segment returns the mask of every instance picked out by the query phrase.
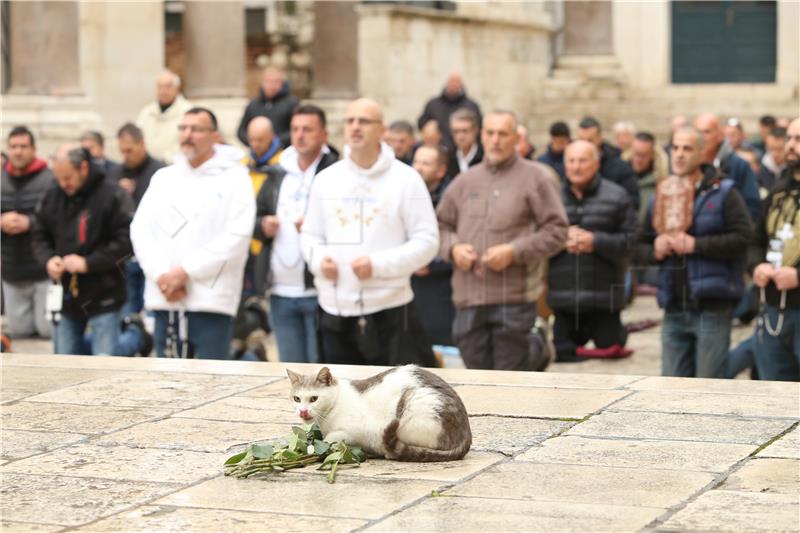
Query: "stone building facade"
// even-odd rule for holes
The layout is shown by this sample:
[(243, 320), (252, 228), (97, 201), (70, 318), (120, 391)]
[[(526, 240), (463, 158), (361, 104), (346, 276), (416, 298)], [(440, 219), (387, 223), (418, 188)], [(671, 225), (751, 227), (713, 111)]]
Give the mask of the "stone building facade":
[[(345, 103), (358, 94), (373, 97), (384, 106), (387, 119), (416, 119), (427, 99), (440, 92), (448, 70), (462, 70), (469, 94), (485, 108), (511, 108), (519, 114), (540, 146), (545, 142), (548, 124), (560, 118), (575, 124), (583, 114), (595, 114), (605, 125), (624, 118), (665, 138), (670, 115), (692, 115), (705, 110), (739, 118), (752, 132), (759, 114), (797, 115), (800, 74), (800, 4), (792, 0), (761, 3), (768, 6), (758, 34), (773, 43), (762, 46), (764, 53), (773, 52), (771, 77), (765, 81), (675, 81), (680, 47), (693, 37), (680, 32), (705, 17), (718, 17), (738, 39), (755, 19), (730, 2), (610, 1), (576, 2), (545, 1), (509, 2), (494, 0), (462, 2), (294, 2), (273, 0), (109, 2), (56, 2), (36, 1), (2, 1), (2, 129), (23, 123), (32, 127), (46, 151), (91, 126), (112, 137), (116, 129), (154, 98), (154, 77), (166, 65), (182, 73), (188, 98), (218, 112), (226, 139), (236, 143), (234, 132), (246, 101), (256, 93), (259, 70), (270, 63), (286, 68), (296, 91), (329, 109), (333, 142), (341, 145), (341, 120)], [(710, 57), (727, 43), (699, 43), (697, 54)]]

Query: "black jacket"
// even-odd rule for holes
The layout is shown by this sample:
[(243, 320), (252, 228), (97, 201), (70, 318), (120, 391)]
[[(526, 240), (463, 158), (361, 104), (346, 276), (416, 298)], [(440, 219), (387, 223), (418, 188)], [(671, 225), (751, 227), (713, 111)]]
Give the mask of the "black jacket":
[(93, 165), (86, 183), (72, 196), (67, 196), (59, 186), (50, 188), (42, 201), (33, 238), (34, 255), (40, 267), (44, 268), (50, 257), (76, 254), (85, 257), (89, 273), (77, 275), (78, 297), (74, 298), (69, 289), (72, 275), (66, 272), (62, 278), (64, 290), (63, 314), (78, 318), (83, 318), (119, 309), (126, 302), (126, 281), (124, 275), (124, 261), (132, 255), (129, 228), (134, 208), (132, 200), (128, 194), (116, 184), (107, 180), (99, 167)]
[(548, 144), (546, 152), (536, 160), (547, 165), (554, 169), (561, 179), (562, 181), (566, 179), (564, 160), (564, 151), (557, 153), (553, 152), (551, 146)]
[(237, 136), (242, 143), (249, 146), (247, 139), (247, 126), (252, 119), (258, 116), (266, 116), (272, 123), (275, 134), (280, 138), (282, 146), (286, 147), (290, 145), (290, 125), (292, 114), (299, 103), (299, 98), (289, 94), (288, 82), (285, 82), (281, 90), (272, 98), (267, 98), (262, 89), (259, 89), (259, 96), (251, 101), (246, 108), (238, 129)]
[(132, 179), (135, 183), (135, 188), (133, 194), (133, 199), (137, 208), (150, 183), (152, 177), (156, 171), (165, 166), (164, 162), (153, 158), (148, 154), (143, 162), (138, 167), (132, 168), (122, 165), (111, 170), (107, 175), (108, 180), (115, 184), (123, 178)]
[[(751, 273), (758, 264), (765, 262), (770, 240), (776, 237), (774, 233), (782, 228), (785, 223), (791, 224), (796, 239), (800, 239), (800, 182), (795, 179), (789, 170), (785, 170), (763, 203), (754, 234), (748, 253), (748, 267)], [(779, 307), (781, 293), (777, 289), (774, 283), (770, 281), (765, 290), (766, 302), (772, 306)], [(786, 307), (795, 309), (800, 308), (800, 287), (787, 291)], [(768, 215), (775, 217), (775, 228), (771, 233), (768, 229)], [(800, 256), (790, 264), (796, 268), (800, 268)]]
[(628, 163), (621, 159), (619, 150), (604, 142), (601, 148), (601, 164), (599, 172), (603, 177), (621, 186), (628, 192), (634, 211), (638, 211), (639, 205), (639, 195), (638, 182), (635, 174), (632, 168)]
[(576, 225), (594, 234), (593, 253), (576, 255), (563, 251), (549, 260), (547, 303), (555, 309), (576, 313), (595, 310), (618, 311), (625, 307), (624, 278), (627, 261), (633, 250), (635, 231), (635, 211), (632, 207), (627, 191), (618, 185), (597, 175), (587, 188), (582, 199), (578, 199), (572, 191), (568, 182), (563, 185), (562, 198), (570, 226)]
[(32, 233), (35, 226), (35, 213), (40, 202), (49, 188), (56, 186), (54, 176), (42, 160), (38, 160), (29, 173), (19, 176), (11, 176), (5, 167), (2, 171), (2, 182), (0, 196), (0, 202), (2, 213), (13, 211), (29, 216), (31, 225), (29, 232), (13, 235), (3, 233), (1, 250), (2, 266), (2, 279), (8, 282), (21, 282), (40, 281), (47, 278), (46, 272), (34, 259), (32, 247)]
[(481, 113), (480, 106), (474, 101), (467, 97), (465, 92), (460, 93), (454, 97), (450, 97), (444, 90), (441, 95), (433, 98), (428, 102), (418, 120), (418, 128), (421, 129), (430, 120), (434, 118), (437, 122), (442, 135), (442, 143), (451, 149), (454, 147), (449, 121), (451, 114), (457, 110), (462, 108), (466, 108), (475, 112), (478, 118), (478, 124), (481, 125)]
[[(449, 154), (448, 159), (447, 171), (446, 178), (455, 178), (461, 171), (458, 162), (457, 152), (459, 148), (454, 148), (448, 151)], [(468, 166), (471, 167), (481, 162), (484, 156), (484, 151), (479, 141), (476, 138), (477, 148), (475, 156), (469, 161)]]
[[(286, 171), (278, 165), (262, 167), (259, 171), (266, 173), (267, 177), (258, 193), (256, 201), (256, 220), (254, 230), (254, 238), (261, 240), (264, 244), (255, 264), (255, 283), (256, 293), (260, 295), (265, 294), (266, 290), (270, 285), (269, 281), (273, 238), (267, 236), (262, 232), (261, 225), (264, 216), (274, 216), (277, 212), (277, 207), (280, 190)], [(332, 151), (323, 155), (315, 171), (315, 175), (339, 160), (338, 152)], [(305, 264), (304, 269), (304, 284), (307, 289), (314, 287), (313, 276)]]

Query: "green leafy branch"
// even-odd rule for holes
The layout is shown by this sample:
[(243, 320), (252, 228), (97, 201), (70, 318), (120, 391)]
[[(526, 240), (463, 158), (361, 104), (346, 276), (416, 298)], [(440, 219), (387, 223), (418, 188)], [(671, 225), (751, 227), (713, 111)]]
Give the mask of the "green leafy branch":
[(246, 450), (229, 457), (224, 464), (224, 475), (240, 478), (246, 478), (256, 474), (274, 473), (297, 468), (301, 468), (311, 464), (322, 463), (317, 469), (330, 471), (327, 477), (328, 483), (334, 483), (337, 470), (340, 464), (353, 464), (357, 466), (366, 460), (366, 455), (361, 448), (347, 445), (343, 440), (331, 443), (324, 440), (322, 433), (317, 424), (293, 427), (291, 435), (266, 443), (255, 443), (248, 446)]

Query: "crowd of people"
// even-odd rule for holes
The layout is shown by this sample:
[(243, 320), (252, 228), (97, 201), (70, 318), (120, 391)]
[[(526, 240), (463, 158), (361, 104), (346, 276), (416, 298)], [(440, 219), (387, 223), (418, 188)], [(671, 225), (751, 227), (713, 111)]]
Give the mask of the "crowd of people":
[[(404, 119), (386, 125), (380, 105), (363, 97), (346, 106), (342, 154), (328, 142), (326, 112), (293, 96), (283, 72), (266, 68), (258, 95), (245, 109), (237, 134), (247, 153), (224, 142), (213, 110), (192, 105), (180, 93), (180, 78), (167, 70), (156, 79), (157, 99), (117, 132), (121, 163), (107, 158), (102, 134), (89, 130), (56, 151), (49, 162), (37, 156), (34, 134), (24, 125), (10, 130), (2, 173), (2, 277), (5, 332), (12, 338), (53, 336), (56, 353), (158, 356), (266, 360), (263, 337), (274, 331), (281, 361), (387, 365), (440, 365), (434, 346), (456, 346), (467, 368), (541, 371), (551, 360), (577, 363), (593, 357), (626, 357), (629, 326), (621, 322), (621, 312), (637, 294), (654, 294), (662, 310), (662, 371), (667, 376), (732, 377), (749, 368), (760, 379), (800, 380), (800, 215), (800, 121), (762, 116), (758, 135), (748, 139), (739, 120), (703, 113), (692, 120), (674, 116), (666, 143), (628, 121), (614, 123), (609, 140), (601, 123), (592, 116), (581, 117), (574, 135), (565, 120), (549, 125), (550, 143), (538, 154), (514, 111), (501, 109), (485, 112), (467, 93), (460, 73), (450, 73), (441, 94), (428, 101), (415, 125)], [(754, 323), (753, 336), (731, 350), (731, 327), (736, 323)]]

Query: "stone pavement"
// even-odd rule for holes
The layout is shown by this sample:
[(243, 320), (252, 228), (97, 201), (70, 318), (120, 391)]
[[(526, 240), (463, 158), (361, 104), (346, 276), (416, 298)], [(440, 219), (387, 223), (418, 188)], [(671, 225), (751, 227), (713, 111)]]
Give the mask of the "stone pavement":
[[(90, 531), (339, 531), (350, 530), (385, 531), (748, 530), (798, 531), (800, 527), (800, 384), (789, 383), (553, 373), (515, 373), (450, 369), (437, 371), (457, 388), (470, 414), (475, 443), (464, 461), (434, 464), (399, 463), (372, 459), (358, 468), (341, 468), (336, 484), (327, 485), (324, 474), (308, 468), (262, 480), (223, 477), (222, 461), (247, 443), (286, 434), (294, 419), (287, 397), (288, 385), (283, 364), (216, 361), (4, 354), (2, 361), (2, 427), (1, 506), (3, 531), (57, 531), (71, 528)], [(360, 377), (379, 371), (373, 367), (333, 367), (335, 376)], [(312, 372), (313, 366), (291, 365), (298, 372)]]

